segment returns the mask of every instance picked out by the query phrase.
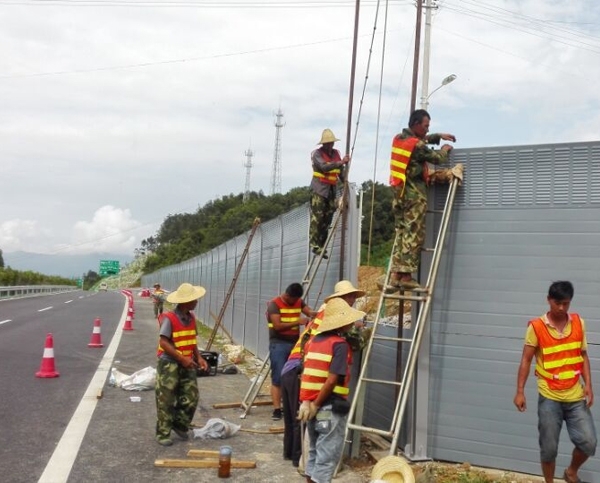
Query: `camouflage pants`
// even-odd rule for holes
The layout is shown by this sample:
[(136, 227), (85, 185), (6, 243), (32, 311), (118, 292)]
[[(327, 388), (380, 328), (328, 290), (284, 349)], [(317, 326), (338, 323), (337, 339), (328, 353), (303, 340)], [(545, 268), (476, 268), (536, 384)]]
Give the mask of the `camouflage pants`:
[(395, 188), (392, 208), (395, 218), (395, 224), (397, 241), (392, 260), (392, 272), (413, 273), (417, 271), (420, 263), (421, 253), (425, 238), (425, 221), (427, 206), (427, 189), (424, 183), (421, 190), (406, 186), (403, 195), (401, 190)]
[(195, 369), (186, 369), (175, 362), (158, 359), (155, 390), (157, 411), (156, 436), (163, 438), (169, 437), (172, 428), (188, 430), (198, 405), (199, 397)]
[(154, 311), (155, 319), (159, 315), (163, 313), (163, 303), (162, 301), (157, 303), (155, 301), (154, 306)]
[(325, 198), (319, 195), (313, 193), (311, 199), (311, 214), (309, 236), (311, 248), (323, 248), (327, 239), (329, 228), (334, 214), (336, 210), (336, 202), (335, 197)]

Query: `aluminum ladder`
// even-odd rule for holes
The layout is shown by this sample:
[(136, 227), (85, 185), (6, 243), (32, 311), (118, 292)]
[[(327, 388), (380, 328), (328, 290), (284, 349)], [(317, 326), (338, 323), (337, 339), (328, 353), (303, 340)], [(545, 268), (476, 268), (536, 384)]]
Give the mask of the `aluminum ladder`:
[[(357, 382), (355, 393), (348, 416), (348, 422), (345, 433), (345, 444), (352, 443), (351, 437), (354, 431), (359, 443), (361, 432), (376, 434), (388, 438), (392, 438), (389, 454), (395, 455), (402, 426), (402, 422), (406, 408), (424, 331), (429, 318), (437, 274), (459, 180), (454, 177), (449, 188), (435, 245), (426, 284), (422, 289), (413, 289), (410, 295), (401, 290), (399, 294), (390, 294), (385, 292), (389, 290), (389, 282), (392, 265), (392, 256), (388, 265), (384, 286), (379, 301), (377, 312), (372, 331), (372, 335), (366, 348), (360, 373)], [(392, 419), (389, 429), (382, 429), (369, 427), (362, 424), (362, 406), (364, 399), (360, 394), (366, 390), (366, 384), (390, 385), (395, 387), (397, 395)], [(387, 300), (395, 300), (402, 304), (407, 300), (419, 302), (418, 316), (413, 329), (413, 335), (409, 338), (383, 336), (378, 334), (378, 326), (384, 305)], [(367, 373), (370, 362), (374, 344), (376, 340), (397, 342), (403, 351), (409, 351), (403, 368), (401, 380), (386, 380), (367, 377)], [(399, 240), (396, 235), (392, 252)], [(356, 417), (359, 409), (361, 415)], [(404, 323), (400, 319), (399, 324)]]

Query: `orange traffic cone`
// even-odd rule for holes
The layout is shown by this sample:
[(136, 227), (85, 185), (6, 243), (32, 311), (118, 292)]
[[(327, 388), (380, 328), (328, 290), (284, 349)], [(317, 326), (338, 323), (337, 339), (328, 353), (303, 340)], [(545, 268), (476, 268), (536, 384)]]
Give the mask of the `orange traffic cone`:
[(127, 315), (123, 329), (124, 330), (129, 331), (134, 330), (132, 324), (132, 319), (131, 315)]
[(104, 347), (101, 339), (101, 319), (97, 317), (94, 321), (94, 325), (92, 334), (90, 342), (87, 347), (98, 348)]
[(55, 369), (54, 355), (53, 344), (53, 338), (51, 333), (47, 333), (46, 339), (45, 346), (41, 363), (40, 370), (35, 373), (36, 377), (45, 378), (51, 378), (58, 377), (59, 373)]

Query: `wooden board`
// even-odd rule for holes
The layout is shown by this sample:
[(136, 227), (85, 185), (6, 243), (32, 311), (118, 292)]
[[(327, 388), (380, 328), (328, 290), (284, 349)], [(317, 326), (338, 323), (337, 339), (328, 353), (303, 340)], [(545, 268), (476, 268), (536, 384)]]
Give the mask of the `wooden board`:
[[(213, 404), (212, 408), (216, 409), (220, 409), (237, 408), (242, 407), (242, 402), (234, 402), (232, 403), (221, 403)], [(273, 405), (272, 400), (267, 400), (269, 401), (254, 401), (252, 405), (253, 406), (262, 406)], [(260, 397), (260, 394), (259, 396), (256, 397)]]
[[(219, 468), (219, 463), (218, 459), (157, 459), (153, 465), (157, 467), (174, 468)], [(236, 460), (231, 460), (231, 468), (244, 468), (249, 469), (256, 468), (256, 462), (252, 461)]]

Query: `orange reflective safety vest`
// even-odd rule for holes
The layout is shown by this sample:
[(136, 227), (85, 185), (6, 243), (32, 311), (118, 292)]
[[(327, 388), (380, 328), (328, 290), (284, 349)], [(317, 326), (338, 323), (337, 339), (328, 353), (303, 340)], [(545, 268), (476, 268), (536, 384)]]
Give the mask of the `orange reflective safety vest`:
[[(398, 135), (393, 140), (390, 163), (390, 178), (389, 182), (392, 187), (400, 186), (403, 190), (406, 183), (406, 171), (413, 151), (420, 139), (416, 137), (410, 137), (402, 140)], [(426, 165), (423, 170), (423, 177), (426, 183), (428, 180), (428, 171)]]
[[(290, 324), (296, 322), (300, 318), (302, 310), (302, 299), (299, 299), (292, 307), (286, 304), (281, 297), (276, 297), (271, 302), (275, 303), (279, 309), (281, 323), (286, 324)], [(297, 337), (299, 333), (299, 328), (297, 324), (281, 331), (276, 331), (276, 334), (285, 338)], [(275, 331), (273, 324), (270, 319), (268, 311), (266, 315), (268, 323), (268, 327), (270, 331)]]
[(547, 380), (549, 388), (553, 390), (565, 390), (574, 386), (578, 381), (583, 369), (583, 360), (581, 348), (583, 341), (583, 330), (581, 320), (578, 314), (571, 314), (571, 332), (568, 337), (559, 339), (552, 336), (542, 318), (534, 319), (529, 322), (532, 326), (538, 339), (538, 343), (541, 351), (541, 360), (536, 360), (535, 375)]
[(315, 335), (319, 327), (323, 317), (324, 310), (317, 314), (317, 315), (312, 321), (304, 330), (300, 336), (298, 340), (292, 349), (288, 360), (298, 359), (302, 357), (302, 342), (306, 336), (311, 337)]
[[(195, 316), (191, 311), (190, 314), (192, 321), (188, 326), (184, 326), (177, 315), (172, 312), (166, 312), (161, 315), (168, 317), (171, 322), (172, 334), (171, 339), (177, 351), (185, 356), (192, 357), (194, 347), (197, 347)], [(160, 356), (164, 351), (159, 344), (157, 356)]]
[[(337, 168), (324, 173), (322, 173), (317, 171), (313, 171), (313, 176), (319, 179), (323, 183), (332, 185), (336, 185), (341, 172), (341, 168)], [(338, 150), (334, 149), (331, 157), (325, 152), (321, 149), (321, 153), (323, 160), (327, 163), (338, 162), (342, 162), (340, 154)]]
[[(330, 335), (329, 337), (318, 340), (314, 338), (307, 343), (304, 363), (304, 367), (301, 378), (300, 391), (300, 401), (313, 401), (317, 398), (329, 375), (329, 369), (333, 356), (333, 346), (337, 343), (347, 343), (343, 338), (338, 335)], [(337, 385), (334, 387), (333, 394), (346, 399), (349, 393), (350, 370), (350, 366), (352, 362), (352, 351), (348, 348), (347, 370), (343, 385)]]

